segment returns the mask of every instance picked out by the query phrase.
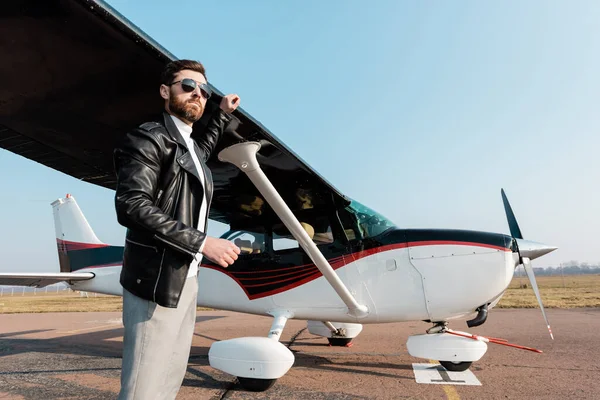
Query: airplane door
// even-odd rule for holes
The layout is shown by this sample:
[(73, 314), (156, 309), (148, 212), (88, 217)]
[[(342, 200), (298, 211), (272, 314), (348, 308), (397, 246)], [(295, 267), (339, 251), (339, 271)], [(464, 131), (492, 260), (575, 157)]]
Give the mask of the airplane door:
[[(299, 279), (295, 280), (290, 279), (285, 291), (273, 297), (277, 306), (284, 307), (321, 309), (334, 309), (338, 311), (347, 307), (301, 247), (280, 251), (275, 250), (275, 254), (279, 257), (278, 262), (283, 267), (293, 269), (298, 273)], [(345, 245), (336, 242), (327, 244), (321, 244), (317, 246), (324, 256), (334, 268), (335, 272), (359, 302), (363, 301), (371, 309), (373, 304), (364, 286), (360, 284), (360, 277), (353, 271), (354, 267), (346, 265), (348, 251)]]
[(411, 264), (404, 234), (400, 231), (395, 231), (377, 238), (364, 240), (362, 249), (354, 247), (352, 255), (356, 260), (353, 264), (354, 268), (348, 269), (349, 277), (355, 287), (363, 293), (362, 297), (365, 302), (369, 301), (373, 305), (369, 308), (376, 312), (378, 321), (383, 322), (405, 319), (407, 320), (420, 319), (427, 316), (422, 280), (420, 273)]
[(203, 261), (203, 268), (199, 272), (199, 303), (217, 308), (230, 309), (234, 303), (237, 311), (258, 312), (265, 312), (273, 308), (274, 304), (270, 294), (277, 285), (272, 283), (278, 281), (278, 275), (281, 271), (277, 262), (265, 248), (265, 237), (263, 233), (247, 231), (229, 231), (220, 237), (229, 240), (241, 248), (241, 253), (233, 264), (227, 268), (219, 267), (208, 261)]
[(348, 249), (344, 257), (344, 261), (345, 267), (337, 270), (338, 274), (347, 286), (349, 291), (355, 298), (359, 304), (365, 305), (369, 308), (370, 316), (377, 317), (377, 308), (370, 291), (373, 291), (373, 280), (377, 274), (376, 272), (381, 261), (374, 257), (363, 258), (364, 251), (362, 243), (358, 242), (351, 242), (346, 249)]

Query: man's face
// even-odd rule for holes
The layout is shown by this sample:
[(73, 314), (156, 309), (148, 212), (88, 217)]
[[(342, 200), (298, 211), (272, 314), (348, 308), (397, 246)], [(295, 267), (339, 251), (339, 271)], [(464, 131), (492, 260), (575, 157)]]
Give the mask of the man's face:
[[(207, 83), (205, 78), (201, 73), (190, 70), (182, 70), (176, 74), (172, 82), (179, 82), (169, 86), (161, 85), (160, 91), (161, 95), (165, 100), (165, 106), (166, 110), (188, 124), (192, 124), (200, 119), (204, 111), (207, 100), (202, 94), (198, 84), (203, 83)], [(184, 92), (180, 81), (186, 78), (192, 79), (197, 82), (197, 87), (191, 92)]]

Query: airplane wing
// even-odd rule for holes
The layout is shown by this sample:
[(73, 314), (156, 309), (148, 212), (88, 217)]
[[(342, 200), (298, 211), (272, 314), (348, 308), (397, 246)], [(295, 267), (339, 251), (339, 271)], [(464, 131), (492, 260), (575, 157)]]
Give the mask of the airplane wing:
[[(1, 58), (11, 62), (0, 63), (0, 147), (84, 181), (112, 189), (116, 183), (112, 157), (113, 149), (128, 130), (151, 118), (162, 110), (162, 100), (158, 95), (159, 79), (163, 66), (175, 57), (103, 1), (95, 0), (23, 0), (4, 4), (0, 8), (0, 48)], [(238, 109), (221, 142), (208, 164), (213, 174), (215, 191), (209, 218), (228, 224), (256, 224), (258, 219), (277, 218), (245, 175), (232, 165), (218, 161), (216, 156), (223, 147), (242, 141), (259, 141), (262, 146), (258, 158), (264, 171), (293, 211), (309, 208), (320, 213), (349, 204), (349, 200), (243, 109)], [(218, 107), (222, 94), (216, 89), (207, 106), (204, 117), (195, 125), (195, 135), (201, 134), (210, 116)]]
[(67, 282), (80, 281), (92, 279), (95, 275), (89, 271), (85, 273), (0, 273), (0, 285), (21, 286), (33, 287), (40, 288), (60, 282)]

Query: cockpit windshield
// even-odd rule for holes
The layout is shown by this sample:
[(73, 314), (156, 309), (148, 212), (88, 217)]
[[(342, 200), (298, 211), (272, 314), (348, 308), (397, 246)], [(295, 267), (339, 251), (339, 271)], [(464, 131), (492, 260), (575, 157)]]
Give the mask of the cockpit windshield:
[(356, 217), (358, 225), (362, 238), (367, 238), (376, 236), (386, 231), (391, 228), (395, 227), (395, 224), (382, 215), (354, 200), (352, 200), (350, 205), (345, 209)]

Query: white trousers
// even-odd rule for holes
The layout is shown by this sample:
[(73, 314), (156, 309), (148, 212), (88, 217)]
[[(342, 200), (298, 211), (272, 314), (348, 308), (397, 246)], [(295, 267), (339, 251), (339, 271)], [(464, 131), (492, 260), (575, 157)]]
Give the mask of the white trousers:
[(124, 337), (121, 382), (121, 389), (118, 400), (158, 400), (175, 399), (185, 376), (191, 347), (195, 324), (198, 287), (197, 276), (187, 279), (177, 308), (166, 308), (138, 297), (123, 289), (123, 313)]

